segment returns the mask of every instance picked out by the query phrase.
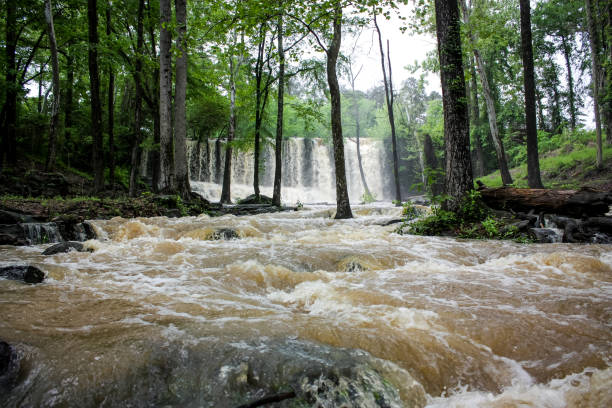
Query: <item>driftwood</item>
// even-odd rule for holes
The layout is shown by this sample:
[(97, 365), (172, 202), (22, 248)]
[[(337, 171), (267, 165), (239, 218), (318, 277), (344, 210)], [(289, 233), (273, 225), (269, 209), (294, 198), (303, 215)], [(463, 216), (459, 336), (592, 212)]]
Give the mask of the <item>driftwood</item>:
[(531, 189), (506, 187), (496, 188), (488, 188), (482, 185), (479, 189), (483, 200), (488, 206), (495, 209), (508, 210), (519, 212), (529, 212), (554, 214), (578, 217), (593, 217), (602, 216), (609, 212), (612, 201), (612, 192), (603, 192), (591, 189), (569, 190)]

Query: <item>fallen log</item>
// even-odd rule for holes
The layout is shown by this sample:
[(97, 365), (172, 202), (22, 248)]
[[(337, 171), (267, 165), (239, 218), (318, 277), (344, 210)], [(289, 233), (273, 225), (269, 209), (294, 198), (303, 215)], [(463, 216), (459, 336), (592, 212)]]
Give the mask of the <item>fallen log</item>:
[(609, 212), (612, 201), (612, 192), (604, 192), (586, 188), (578, 190), (527, 189), (523, 188), (502, 187), (498, 188), (488, 188), (483, 185), (478, 189), (485, 204), (494, 209), (510, 210), (518, 212), (529, 212), (565, 215), (576, 217), (591, 217), (602, 216)]

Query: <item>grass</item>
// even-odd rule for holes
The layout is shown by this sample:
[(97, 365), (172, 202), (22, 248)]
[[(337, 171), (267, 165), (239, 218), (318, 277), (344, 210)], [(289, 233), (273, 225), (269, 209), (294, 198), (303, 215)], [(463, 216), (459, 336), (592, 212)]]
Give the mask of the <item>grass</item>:
[[(565, 153), (560, 149), (546, 157), (540, 157), (540, 166), (542, 181), (545, 187), (557, 189), (575, 189), (585, 186), (599, 187), (608, 183), (612, 180), (612, 146), (605, 144), (603, 153), (604, 165), (602, 171), (596, 170), (596, 148), (588, 146), (579, 146), (569, 152)], [(527, 166), (525, 164), (510, 170), (513, 180), (512, 187), (527, 188)], [(502, 183), (499, 170), (478, 179), (488, 187), (501, 187)]]

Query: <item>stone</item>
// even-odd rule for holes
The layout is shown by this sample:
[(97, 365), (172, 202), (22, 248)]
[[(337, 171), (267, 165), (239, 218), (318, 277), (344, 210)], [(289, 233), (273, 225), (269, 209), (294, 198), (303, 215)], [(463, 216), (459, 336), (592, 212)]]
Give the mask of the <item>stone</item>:
[(556, 230), (548, 228), (530, 228), (528, 231), (529, 235), (535, 242), (540, 243), (556, 243), (562, 241), (562, 234), (559, 234)]
[(84, 248), (83, 244), (79, 242), (70, 241), (66, 241), (53, 245), (42, 252), (42, 255), (54, 255), (60, 253), (66, 253), (71, 251), (84, 252), (88, 252)]
[(21, 281), (25, 283), (33, 284), (42, 282), (44, 280), (45, 276), (44, 272), (37, 268), (33, 266), (27, 265), (11, 265), (13, 266), (0, 267), (0, 276), (7, 279)]
[(13, 388), (19, 372), (20, 366), (19, 356), (14, 348), (9, 344), (1, 340), (0, 341), (0, 392), (4, 391), (5, 392)]
[(27, 238), (23, 229), (19, 224), (0, 224), (0, 245), (24, 246), (29, 244)]
[(236, 230), (228, 228), (223, 228), (215, 231), (211, 236), (211, 240), (225, 240), (240, 239), (240, 237)]

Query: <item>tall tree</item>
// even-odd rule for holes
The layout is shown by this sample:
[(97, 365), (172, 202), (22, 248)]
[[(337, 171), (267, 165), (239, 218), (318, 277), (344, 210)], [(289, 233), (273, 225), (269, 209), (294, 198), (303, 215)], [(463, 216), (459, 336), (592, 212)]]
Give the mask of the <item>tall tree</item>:
[(172, 127), (172, 54), (171, 45), (172, 37), (170, 24), (172, 19), (171, 3), (170, 0), (160, 0), (160, 31), (159, 50), (160, 84), (159, 88), (160, 96), (159, 101), (160, 105), (159, 109), (160, 121), (160, 172), (159, 189), (161, 192), (174, 194), (176, 190), (174, 168), (173, 136)]
[(603, 152), (601, 128), (600, 106), (599, 89), (601, 78), (601, 68), (599, 54), (600, 47), (599, 38), (599, 31), (595, 19), (593, 4), (592, 0), (585, 0), (586, 12), (589, 34), (591, 52), (592, 74), (593, 100), (596, 129), (596, 138), (597, 150), (596, 163), (597, 167), (601, 169), (603, 166)]
[(140, 145), (142, 141), (142, 95), (143, 91), (142, 86), (142, 63), (144, 43), (144, 0), (138, 0), (137, 25), (137, 40), (134, 75), (136, 88), (135, 103), (134, 139), (132, 144), (129, 188), (129, 196), (136, 196), (136, 186), (141, 155), (141, 150)]
[(398, 151), (395, 128), (395, 124), (393, 108), (393, 95), (390, 58), (389, 53), (389, 44), (387, 41), (387, 56), (389, 59), (388, 67), (389, 71), (389, 75), (387, 76), (385, 65), (385, 57), (380, 29), (377, 22), (376, 16), (376, 12), (374, 12), (373, 20), (378, 36), (379, 47), (380, 51), (384, 85), (388, 116), (391, 129), (391, 134), (393, 157), (393, 169), (395, 188), (395, 198), (397, 205), (401, 205), (401, 191), (399, 177), (399, 162)]
[(468, 58), (469, 63), (471, 82), (470, 90), (471, 92), (470, 106), (471, 114), (471, 134), (472, 132), (476, 153), (476, 165), (475, 174), (477, 177), (481, 177), (485, 175), (485, 167), (483, 146), (482, 145), (480, 121), (480, 110), (478, 96), (478, 89), (476, 71), (473, 58)]
[(56, 156), (56, 147), (57, 133), (59, 125), (60, 101), (60, 80), (58, 56), (57, 44), (54, 26), (51, 0), (45, 0), (45, 18), (51, 55), (52, 74), (53, 100), (52, 104), (47, 157), (45, 167), (46, 171), (50, 171), (54, 168)]
[[(109, 156), (109, 181), (111, 188), (114, 188), (115, 158), (114, 126), (114, 109), (115, 87), (115, 74), (112, 61), (109, 61), (108, 66), (108, 99), (107, 103), (108, 117), (108, 134)], [(111, 18), (111, 2), (108, 0), (106, 11), (106, 31), (107, 39), (109, 39), (112, 31)]]
[(90, 86), (91, 112), (91, 129), (93, 137), (92, 159), (94, 174), (94, 190), (99, 193), (104, 187), (104, 172), (103, 149), (102, 121), (100, 95), (100, 85), (98, 59), (98, 48), (99, 44), (98, 29), (98, 21), (97, 0), (88, 0), (88, 27), (89, 49), (88, 55)]
[(284, 34), (283, 25), (283, 17), (284, 13), (283, 0), (278, 0), (279, 12), (277, 19), (277, 43), (279, 64), (278, 81), (277, 108), (276, 137), (275, 135), (275, 172), (273, 188), (273, 204), (277, 206), (281, 206), (281, 192), (282, 170), (282, 149), (283, 127), (285, 72), (285, 55), (283, 45), (283, 38)]
[(175, 0), (176, 16), (178, 32), (176, 42), (178, 54), (176, 61), (175, 111), (175, 162), (176, 185), (178, 194), (184, 199), (190, 199), (191, 191), (189, 181), (187, 151), (186, 144), (187, 133), (186, 102), (187, 72), (187, 46), (186, 42), (187, 20), (187, 0)]
[[(503, 184), (512, 184), (512, 178), (509, 171), (508, 162), (502, 140), (501, 139), (497, 122), (497, 113), (492, 91), (488, 79), (485, 64), (480, 52), (476, 46), (476, 37), (469, 28), (469, 41), (470, 42), (476, 63), (486, 104), (491, 134), (497, 158)], [(462, 12), (464, 23), (470, 28), (470, 13), (465, 0), (461, 0)]]
[(16, 52), (18, 32), (17, 21), (17, 2), (12, 0), (6, 1), (6, 22), (5, 26), (6, 32), (5, 52), (6, 56), (5, 96), (4, 117), (0, 119), (3, 123), (2, 130), (2, 151), (0, 154), (0, 169), (2, 169), (6, 160), (6, 164), (13, 166), (16, 162), (16, 132), (18, 87), (17, 78)]
[(528, 182), (529, 188), (543, 188), (540, 173), (538, 149), (535, 96), (535, 84), (533, 54), (531, 28), (531, 16), (529, 0), (520, 0), (521, 41), (521, 45), (524, 74), (525, 108), (527, 143), (527, 162)]
[(462, 198), (473, 188), (473, 182), (470, 156), (469, 127), (468, 110), (463, 69), (459, 15), (457, 0), (435, 0), (436, 27), (443, 99), (444, 121), (445, 159), (445, 193), (450, 197), (444, 204), (445, 208), (452, 211), (459, 211)]

